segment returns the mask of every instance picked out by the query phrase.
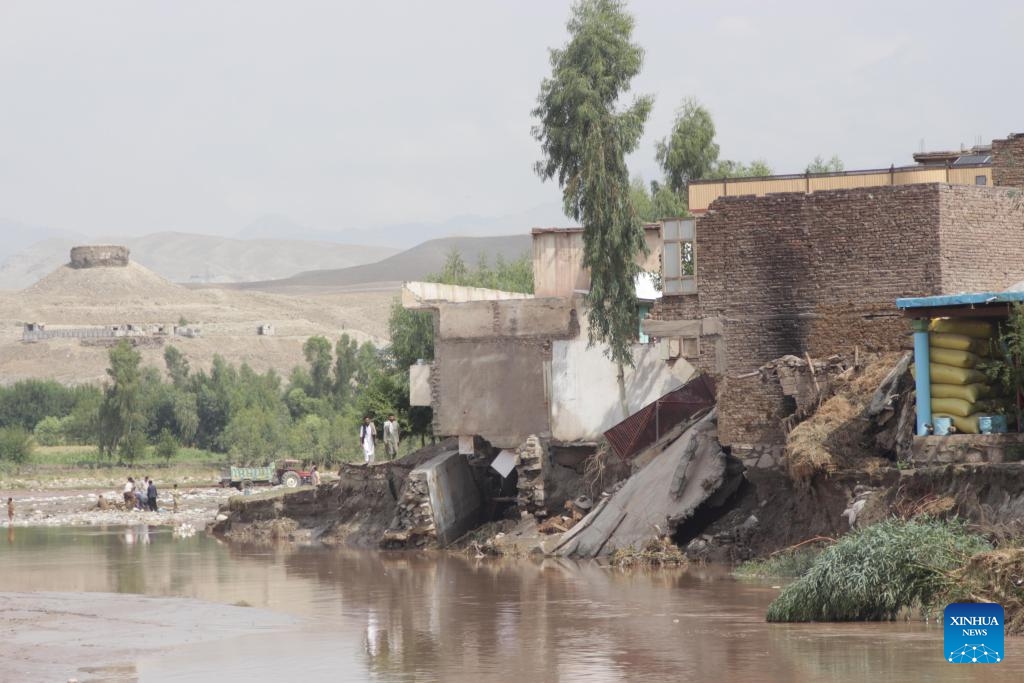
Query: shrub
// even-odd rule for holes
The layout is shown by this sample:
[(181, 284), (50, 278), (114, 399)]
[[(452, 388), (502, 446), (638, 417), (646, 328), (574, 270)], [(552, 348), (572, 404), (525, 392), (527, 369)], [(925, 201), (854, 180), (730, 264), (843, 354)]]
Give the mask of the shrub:
[(161, 431), (155, 446), (155, 451), (158, 456), (168, 462), (177, 455), (179, 448), (179, 444), (171, 432), (166, 428)]
[(27, 461), (31, 455), (32, 447), (31, 435), (27, 430), (19, 426), (0, 428), (0, 461), (23, 463)]
[(42, 419), (34, 428), (33, 434), (37, 443), (42, 446), (55, 446), (63, 444), (63, 422), (58, 418), (53, 416), (49, 416)]
[(787, 587), (768, 608), (767, 620), (774, 622), (877, 620), (892, 620), (901, 609), (913, 607), (929, 608), (953, 580), (951, 572), (961, 567), (970, 556), (989, 547), (984, 539), (968, 532), (962, 522), (924, 519), (905, 521), (892, 519), (849, 534), (822, 552), (808, 572)]

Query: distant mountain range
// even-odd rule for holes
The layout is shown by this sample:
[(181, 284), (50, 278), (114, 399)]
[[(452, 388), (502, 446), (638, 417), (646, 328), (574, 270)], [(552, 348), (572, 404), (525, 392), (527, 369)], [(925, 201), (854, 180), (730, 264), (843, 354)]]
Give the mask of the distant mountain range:
[(239, 232), (237, 236), (243, 239), (295, 239), (395, 247), (401, 249), (406, 249), (429, 240), (451, 237), (487, 237), (526, 234), (534, 227), (562, 226), (568, 224), (558, 204), (536, 206), (526, 211), (504, 216), (490, 217), (470, 215), (456, 216), (441, 222), (433, 223), (412, 223), (388, 225), (371, 228), (334, 230), (312, 229), (296, 224), (286, 217), (275, 215), (264, 216)]
[(281, 293), (295, 293), (300, 290), (319, 291), (340, 291), (364, 288), (371, 289), (397, 287), (401, 282), (421, 279), (442, 269), (448, 255), (454, 248), (468, 265), (475, 266), (483, 256), (492, 265), (499, 256), (507, 261), (531, 254), (532, 239), (529, 233), (515, 235), (484, 237), (453, 237), (430, 240), (375, 263), (337, 269), (311, 270), (285, 279), (229, 285), (233, 288)]

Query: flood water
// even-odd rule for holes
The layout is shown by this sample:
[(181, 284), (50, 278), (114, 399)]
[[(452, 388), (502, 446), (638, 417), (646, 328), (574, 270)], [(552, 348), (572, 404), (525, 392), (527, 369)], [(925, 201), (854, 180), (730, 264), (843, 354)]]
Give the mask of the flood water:
[(1007, 639), (1006, 661), (996, 665), (950, 665), (943, 660), (942, 627), (917, 623), (772, 625), (764, 622), (765, 609), (778, 591), (768, 584), (735, 580), (719, 568), (692, 568), (684, 572), (626, 572), (563, 561), (477, 559), (439, 554), (359, 553), (318, 548), (238, 548), (201, 535), (186, 539), (174, 539), (170, 529), (22, 528), (0, 545), (0, 591), (87, 591), (190, 597), (218, 603), (249, 605), (299, 617), (297, 624), (280, 632), (255, 634), (140, 655), (133, 665), (141, 681), (322, 681), (515, 681), (521, 683), (572, 681), (1018, 681), (1024, 679), (1024, 639)]

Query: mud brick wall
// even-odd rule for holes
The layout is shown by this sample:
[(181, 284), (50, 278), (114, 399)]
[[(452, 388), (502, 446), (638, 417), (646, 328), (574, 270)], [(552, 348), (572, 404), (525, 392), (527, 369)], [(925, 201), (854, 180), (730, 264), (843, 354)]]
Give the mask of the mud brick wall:
[[(941, 186), (941, 253), (942, 293), (950, 294), (966, 291), (1000, 291), (1024, 279), (1024, 197), (1020, 190), (974, 186)], [(1024, 165), (1024, 135), (1014, 139), (1020, 148), (1018, 159)]]
[(719, 397), (719, 429), (723, 444), (781, 443), (783, 435), (769, 415), (778, 415), (785, 407), (780, 389), (756, 379), (733, 382), (734, 378), (751, 372), (768, 361), (785, 354), (824, 356), (861, 350), (884, 350), (904, 348), (909, 330), (894, 308), (896, 297), (941, 294), (940, 249), (940, 185), (929, 184), (748, 197), (719, 198), (697, 225), (696, 255), (699, 310), (704, 317), (717, 316), (726, 320), (724, 346), (727, 378)]
[(129, 250), (126, 246), (106, 245), (98, 246), (76, 246), (71, 249), (69, 265), (75, 269), (106, 267), (127, 267), (131, 255)]
[(1024, 189), (1024, 134), (1015, 134), (1003, 140), (992, 140), (992, 174), (994, 186), (1010, 186)]

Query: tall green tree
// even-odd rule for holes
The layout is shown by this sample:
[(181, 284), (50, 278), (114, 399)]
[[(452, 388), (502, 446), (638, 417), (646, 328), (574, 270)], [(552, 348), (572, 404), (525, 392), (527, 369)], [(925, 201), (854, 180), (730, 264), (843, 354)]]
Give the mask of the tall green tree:
[(189, 362), (181, 351), (172, 344), (166, 347), (163, 355), (167, 372), (174, 386), (178, 388), (182, 388), (186, 386), (190, 370)]
[(140, 370), (141, 356), (127, 340), (123, 340), (109, 352), (110, 367), (106, 370), (109, 380), (104, 393), (104, 400), (100, 410), (99, 433), (100, 449), (112, 456), (116, 451), (126, 462), (131, 462), (141, 455), (145, 445), (145, 430), (146, 419), (142, 404), (142, 374)]
[(550, 50), (551, 76), (543, 80), (534, 115), (539, 121), (532, 133), (542, 146), (543, 158), (535, 167), (543, 179), (556, 179), (562, 188), (564, 212), (585, 227), (583, 263), (591, 272), (591, 288), (587, 296), (590, 340), (607, 343), (611, 359), (619, 365), (620, 397), (624, 405), (623, 366), (634, 363), (630, 347), (636, 333), (635, 277), (639, 271), (637, 256), (646, 250), (642, 226), (631, 199), (629, 175), (625, 157), (636, 149), (652, 105), (652, 97), (642, 96), (621, 110), (618, 102), (642, 67), (643, 50), (631, 40), (634, 22), (619, 0), (578, 0), (567, 25), (570, 37), (566, 47)]
[(303, 348), (304, 356), (310, 367), (311, 387), (311, 392), (314, 397), (320, 398), (326, 396), (331, 388), (331, 368), (332, 364), (331, 345), (327, 339), (321, 336), (312, 336), (306, 342)]
[(665, 183), (673, 192), (684, 193), (690, 180), (703, 178), (708, 176), (718, 160), (719, 146), (714, 140), (715, 134), (715, 127), (710, 113), (693, 97), (685, 98), (677, 111), (670, 136), (656, 143), (656, 158), (665, 173)]
[(348, 400), (353, 389), (352, 384), (357, 368), (358, 343), (347, 334), (343, 333), (336, 344), (335, 351), (334, 392), (339, 406)]
[(656, 222), (666, 218), (681, 217), (687, 215), (688, 211), (687, 204), (683, 195), (672, 190), (665, 184), (652, 181), (649, 189), (641, 177), (634, 177), (631, 183), (631, 200), (641, 220), (647, 222)]

